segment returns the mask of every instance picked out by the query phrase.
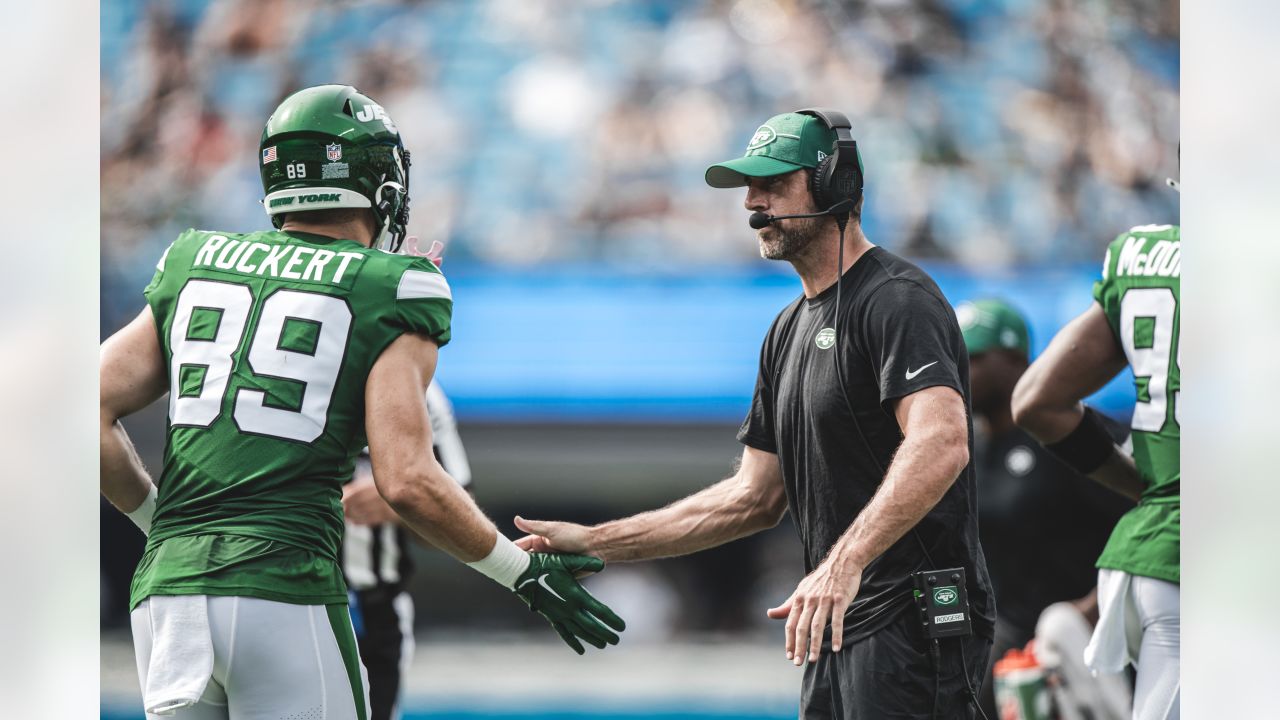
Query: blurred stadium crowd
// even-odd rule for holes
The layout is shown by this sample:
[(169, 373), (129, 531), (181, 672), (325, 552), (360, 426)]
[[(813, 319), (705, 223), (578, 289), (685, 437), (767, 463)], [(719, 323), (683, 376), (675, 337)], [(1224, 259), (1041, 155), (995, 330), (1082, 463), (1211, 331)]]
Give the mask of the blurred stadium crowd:
[(243, 230), (268, 227), (255, 162), (261, 125), (273, 106), (295, 88), (326, 82), (352, 83), (387, 106), (413, 154), (411, 234), (448, 241), (450, 260), (516, 265), (577, 260), (645, 267), (747, 262), (756, 256), (739, 204), (706, 189), (701, 178), (707, 164), (738, 154), (760, 121), (778, 112), (809, 105), (836, 106), (851, 115), (868, 170), (866, 230), (872, 241), (912, 257), (938, 258), (970, 266), (1097, 261), (1107, 240), (1135, 223), (1179, 221), (1176, 196), (1160, 185), (1178, 170), (1178, 0), (646, 0), (415, 0), (356, 2), (309, 0), (115, 0), (102, 4), (102, 323), (108, 333), (136, 311), (156, 258), (178, 232), (190, 226)]

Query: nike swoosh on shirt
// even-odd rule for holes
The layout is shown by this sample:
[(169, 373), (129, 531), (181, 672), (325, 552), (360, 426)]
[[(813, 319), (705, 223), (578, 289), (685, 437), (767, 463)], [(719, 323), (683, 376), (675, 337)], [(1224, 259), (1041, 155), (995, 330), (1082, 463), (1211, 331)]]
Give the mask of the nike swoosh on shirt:
[(913, 371), (909, 369), (905, 372), (905, 377), (908, 381), (913, 379), (926, 369), (937, 363), (939, 361), (933, 361)]

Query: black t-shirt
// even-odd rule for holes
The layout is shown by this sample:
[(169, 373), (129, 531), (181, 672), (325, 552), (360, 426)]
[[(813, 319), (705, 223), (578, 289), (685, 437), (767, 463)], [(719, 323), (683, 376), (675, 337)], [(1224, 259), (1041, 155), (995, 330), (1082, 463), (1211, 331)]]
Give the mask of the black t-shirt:
[[(841, 278), (841, 337), (834, 343), (836, 285), (809, 300), (802, 296), (781, 312), (765, 337), (752, 407), (737, 437), (746, 445), (778, 455), (790, 509), (805, 552), (806, 573), (813, 571), (874, 495), (902, 439), (891, 401), (936, 385), (956, 389), (970, 408), (968, 357), (954, 312), (932, 279), (915, 266), (876, 246), (867, 251)], [(845, 637), (852, 643), (885, 626), (910, 604), (913, 571), (964, 566), (975, 631), (991, 638), (995, 607), (977, 530), (977, 503), (972, 461), (925, 518), (864, 570), (858, 593), (845, 617)], [(834, 353), (840, 353), (847, 407), (837, 379)], [(967, 420), (972, 457), (972, 417)]]
[(1026, 433), (1016, 429), (991, 438), (978, 457), (980, 533), (999, 607), (999, 619), (1017, 629), (1023, 637), (1032, 636), (1041, 611), (1054, 602), (1082, 597), (1096, 585), (1095, 563), (1119, 517), (1132, 506), (1132, 502), (1071, 470)]

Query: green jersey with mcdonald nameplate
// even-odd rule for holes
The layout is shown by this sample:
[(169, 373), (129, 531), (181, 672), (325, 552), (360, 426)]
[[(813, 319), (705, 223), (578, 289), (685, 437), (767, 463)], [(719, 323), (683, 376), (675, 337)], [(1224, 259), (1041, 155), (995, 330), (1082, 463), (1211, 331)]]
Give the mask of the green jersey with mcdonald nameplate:
[(153, 525), (131, 587), (131, 608), (150, 595), (200, 594), (249, 596), (305, 604), (346, 603), (346, 591), (338, 561), (342, 533), (341, 486), (352, 474), (355, 457), (364, 446), (365, 382), (373, 363), (391, 342), (406, 331), (426, 335), (442, 346), (449, 341), (452, 300), (447, 283), (434, 265), (424, 258), (389, 254), (354, 242), (295, 232), (221, 233), (187, 230), (167, 249), (145, 294), (154, 317), (170, 381), (167, 439)]
[(1133, 228), (1115, 239), (1108, 248), (1101, 278), (1094, 286), (1094, 299), (1101, 305), (1133, 372), (1137, 397), (1131, 427), (1133, 458), (1146, 483), (1139, 504), (1119, 520), (1097, 565), (1178, 583), (1180, 578), (1180, 268), (1180, 227), (1169, 225), (1146, 225)]

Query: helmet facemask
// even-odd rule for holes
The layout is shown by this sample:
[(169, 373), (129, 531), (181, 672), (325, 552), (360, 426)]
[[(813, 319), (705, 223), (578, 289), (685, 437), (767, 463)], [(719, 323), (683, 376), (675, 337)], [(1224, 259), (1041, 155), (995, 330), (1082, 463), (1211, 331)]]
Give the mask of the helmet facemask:
[(393, 173), (398, 179), (384, 177), (383, 181), (374, 191), (375, 200), (373, 208), (380, 225), (372, 246), (390, 253), (398, 253), (406, 237), (409, 214), (409, 177), (410, 157), (408, 152), (397, 146), (392, 149), (392, 155), (395, 163)]

